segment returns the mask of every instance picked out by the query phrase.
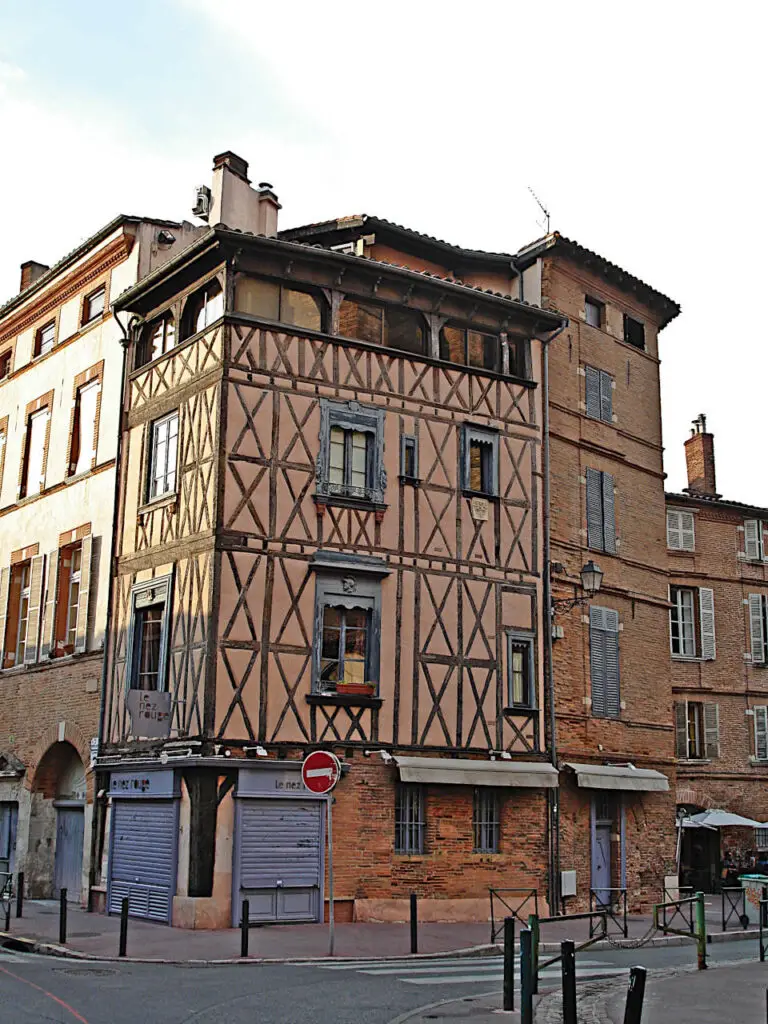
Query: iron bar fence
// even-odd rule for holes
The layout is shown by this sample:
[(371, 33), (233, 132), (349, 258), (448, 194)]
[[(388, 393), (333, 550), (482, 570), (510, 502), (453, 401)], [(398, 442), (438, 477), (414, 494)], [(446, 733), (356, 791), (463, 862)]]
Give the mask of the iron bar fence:
[[(703, 892), (698, 892), (691, 898), (686, 898), (668, 901), (654, 906), (653, 911), (653, 924), (656, 929), (661, 931), (665, 934), (670, 933), (692, 938), (696, 941), (698, 966), (700, 970), (706, 969), (707, 938), (704, 898)], [(678, 912), (686, 928), (672, 926), (671, 922), (675, 920)], [(667, 914), (670, 909), (674, 912), (667, 922)]]
[[(607, 937), (608, 932), (607, 923), (608, 915), (605, 910), (565, 915), (560, 915), (541, 919), (532, 914), (529, 920), (529, 926), (534, 936), (534, 945), (533, 960), (536, 976), (539, 971), (560, 961), (562, 956), (562, 952), (541, 963), (538, 957), (541, 926), (557, 922), (566, 922), (580, 920), (589, 920), (590, 938), (584, 942), (574, 946), (574, 953), (582, 950)], [(601, 926), (598, 932), (593, 923), (596, 918)]]
[(533, 904), (533, 913), (538, 917), (538, 891), (535, 887), (531, 889), (517, 888), (489, 888), (491, 919), (491, 941), (492, 945), (502, 933), (504, 928), (504, 918), (510, 916), (515, 917), (522, 925), (526, 926), (530, 912), (530, 900)]
[[(590, 911), (605, 911), (608, 919), (614, 923), (624, 938), (628, 938), (627, 903), (627, 888), (602, 888), (600, 889), (590, 889)], [(590, 937), (592, 937), (592, 923), (590, 923)]]
[(682, 887), (668, 888), (664, 887), (664, 902), (658, 905), (661, 910), (661, 922), (660, 930), (665, 932), (677, 928), (684, 928), (688, 934), (695, 935), (694, 910), (692, 904), (683, 901), (693, 900), (695, 896), (693, 887)]
[(744, 931), (748, 926), (749, 920), (746, 914), (745, 892), (742, 886), (737, 887), (722, 887), (721, 892), (721, 928), (723, 932), (727, 931), (728, 925), (733, 919)]

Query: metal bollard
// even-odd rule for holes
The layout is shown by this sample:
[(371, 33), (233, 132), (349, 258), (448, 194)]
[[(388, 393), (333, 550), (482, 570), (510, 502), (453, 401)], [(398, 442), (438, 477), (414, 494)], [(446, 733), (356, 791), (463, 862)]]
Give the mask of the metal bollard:
[(514, 953), (515, 931), (515, 917), (509, 916), (504, 919), (503, 974), (503, 1011), (514, 1011)]
[(418, 953), (418, 927), (417, 904), (417, 895), (411, 892), (410, 897), (410, 949), (412, 955)]
[(520, 933), (521, 985), (521, 1004), (520, 1008), (521, 1024), (533, 1024), (533, 969), (532, 936), (530, 929), (522, 929)]
[(12, 894), (9, 890), (7, 901), (2, 901), (5, 902), (5, 925), (4, 930), (9, 933), (10, 929), (11, 909)]
[(124, 897), (121, 902), (120, 928), (119, 943), (119, 957), (125, 957), (127, 950), (127, 937), (129, 909), (129, 897)]
[(561, 942), (562, 999), (563, 1013), (563, 1024), (577, 1024), (576, 981), (575, 947), (573, 941), (568, 940)]
[(16, 918), (22, 918), (24, 891), (24, 872), (19, 872), (17, 876), (17, 889), (16, 912)]
[(697, 965), (699, 970), (703, 970), (707, 968), (707, 941), (704, 896), (703, 892), (696, 892), (695, 914), (697, 943)]
[(533, 995), (538, 993), (539, 971), (539, 958), (540, 928), (538, 915), (533, 914), (528, 916), (528, 926), (531, 932), (531, 945), (532, 951), (531, 966), (532, 988)]
[(249, 937), (249, 901), (245, 898), (242, 902), (241, 913), (241, 951), (240, 956), (243, 958), (248, 957)]
[(63, 887), (60, 891), (59, 904), (59, 944), (65, 945), (67, 937), (67, 889)]
[(630, 978), (625, 1009), (624, 1024), (641, 1024), (646, 977), (646, 969), (640, 966), (631, 968)]

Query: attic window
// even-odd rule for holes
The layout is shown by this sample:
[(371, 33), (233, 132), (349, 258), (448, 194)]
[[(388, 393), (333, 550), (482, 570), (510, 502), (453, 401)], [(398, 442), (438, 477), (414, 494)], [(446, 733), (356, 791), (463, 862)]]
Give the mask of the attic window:
[(624, 313), (624, 341), (629, 344), (641, 350), (645, 350), (645, 335), (644, 324)]
[(246, 314), (292, 325), (309, 330), (323, 331), (323, 308), (318, 297), (309, 292), (287, 287), (273, 281), (243, 275), (238, 278), (235, 291), (235, 310)]
[(585, 295), (585, 320), (587, 324), (598, 328), (602, 326), (604, 317), (604, 304), (598, 300)]
[(102, 286), (85, 297), (83, 304), (82, 321), (83, 325), (87, 324), (103, 315), (105, 309), (106, 291), (105, 286)]
[(12, 358), (12, 350), (8, 349), (0, 355), (0, 380), (2, 380), (9, 376), (11, 372)]

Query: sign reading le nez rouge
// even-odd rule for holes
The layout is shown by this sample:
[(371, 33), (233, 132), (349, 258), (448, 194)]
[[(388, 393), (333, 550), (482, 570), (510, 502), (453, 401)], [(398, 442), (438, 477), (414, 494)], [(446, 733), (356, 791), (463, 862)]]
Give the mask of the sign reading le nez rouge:
[(341, 765), (338, 758), (333, 753), (324, 751), (314, 751), (303, 760), (301, 772), (303, 782), (307, 789), (316, 794), (322, 794), (330, 792), (338, 781), (341, 775)]

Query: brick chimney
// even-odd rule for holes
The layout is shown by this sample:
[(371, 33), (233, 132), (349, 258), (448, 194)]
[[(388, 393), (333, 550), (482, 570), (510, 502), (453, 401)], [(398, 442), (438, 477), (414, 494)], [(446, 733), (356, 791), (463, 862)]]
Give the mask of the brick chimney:
[(36, 261), (31, 260), (21, 264), (20, 291), (23, 291), (37, 280), (50, 269), (50, 267)]
[(232, 228), (273, 237), (277, 234), (278, 211), (281, 207), (271, 185), (265, 182), (260, 183), (257, 190), (252, 188), (248, 175), (248, 162), (229, 150), (214, 157), (213, 176), (208, 221), (210, 225), (223, 224)]
[(693, 422), (691, 436), (685, 443), (688, 484), (686, 492), (711, 497), (720, 497), (716, 491), (714, 444), (714, 436), (706, 430), (706, 418), (705, 414), (701, 414)]

